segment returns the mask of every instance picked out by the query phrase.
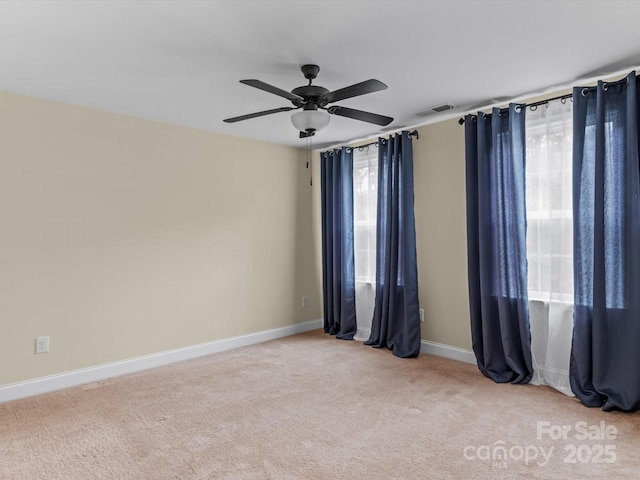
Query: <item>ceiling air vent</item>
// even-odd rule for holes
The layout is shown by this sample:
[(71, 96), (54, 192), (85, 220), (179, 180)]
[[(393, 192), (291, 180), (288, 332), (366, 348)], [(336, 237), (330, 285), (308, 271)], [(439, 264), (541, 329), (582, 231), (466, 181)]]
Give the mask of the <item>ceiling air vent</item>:
[(435, 113), (439, 113), (456, 108), (452, 105), (448, 104), (440, 104), (442, 105), (432, 106), (419, 111), (414, 115), (418, 116), (427, 116)]
[(456, 108), (452, 105), (448, 104), (441, 104), (443, 105), (432, 106), (419, 111), (414, 115), (419, 116), (427, 116), (435, 113), (439, 113)]
[(454, 108), (454, 105), (444, 104), (432, 108), (431, 110), (435, 111), (436, 112), (441, 112), (449, 110)]

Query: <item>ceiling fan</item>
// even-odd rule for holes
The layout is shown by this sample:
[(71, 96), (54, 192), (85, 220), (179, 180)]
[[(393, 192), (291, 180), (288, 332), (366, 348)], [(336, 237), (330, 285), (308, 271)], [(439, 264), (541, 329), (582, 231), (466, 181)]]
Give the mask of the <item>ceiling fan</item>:
[(311, 84), (319, 72), (319, 66), (310, 64), (301, 66), (302, 73), (309, 81), (308, 85), (298, 87), (289, 92), (255, 79), (239, 80), (243, 84), (254, 87), (290, 100), (293, 106), (282, 107), (224, 119), (224, 122), (232, 123), (281, 112), (302, 109), (302, 111), (294, 113), (291, 118), (293, 124), (300, 132), (300, 138), (310, 137), (329, 124), (330, 114), (336, 115), (384, 126), (392, 122), (394, 118), (360, 110), (335, 105), (327, 107), (327, 105), (338, 101), (386, 89), (387, 85), (375, 79), (367, 80), (338, 90), (330, 91), (323, 87)]

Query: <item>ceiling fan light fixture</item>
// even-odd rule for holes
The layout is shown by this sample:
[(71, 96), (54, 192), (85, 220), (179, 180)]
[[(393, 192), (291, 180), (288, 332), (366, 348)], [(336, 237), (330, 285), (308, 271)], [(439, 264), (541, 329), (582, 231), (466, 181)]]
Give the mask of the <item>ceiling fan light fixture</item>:
[(292, 113), (291, 119), (293, 126), (298, 130), (302, 132), (306, 132), (310, 130), (318, 131), (326, 127), (330, 121), (330, 114), (323, 110), (304, 110), (293, 114)]

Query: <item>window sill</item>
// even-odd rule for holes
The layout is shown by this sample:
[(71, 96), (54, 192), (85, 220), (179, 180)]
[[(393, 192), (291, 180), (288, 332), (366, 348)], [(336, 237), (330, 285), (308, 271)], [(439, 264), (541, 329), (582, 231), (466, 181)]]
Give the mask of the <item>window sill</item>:
[(547, 299), (543, 300), (534, 298), (529, 298), (529, 304), (534, 303), (541, 304), (547, 307), (552, 304), (567, 305), (573, 305), (573, 301), (563, 300), (557, 299), (551, 300)]

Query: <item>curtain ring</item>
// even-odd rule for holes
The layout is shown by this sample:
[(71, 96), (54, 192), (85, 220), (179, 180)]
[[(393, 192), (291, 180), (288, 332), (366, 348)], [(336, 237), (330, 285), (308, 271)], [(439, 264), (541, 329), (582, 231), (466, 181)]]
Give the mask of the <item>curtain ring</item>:
[(562, 99), (560, 100), (562, 104), (566, 104), (566, 97), (562, 97), (564, 98), (560, 98)]
[(585, 98), (588, 94), (589, 93), (588, 88), (583, 88), (581, 92), (582, 96), (585, 96)]
[(520, 113), (521, 109), (522, 111), (521, 104), (520, 106), (519, 104), (514, 107), (514, 111), (517, 113)]
[(532, 105), (528, 108), (530, 108), (530, 111), (536, 111), (538, 107), (538, 105)]
[(608, 83), (603, 83), (602, 87), (605, 92), (608, 90)]

